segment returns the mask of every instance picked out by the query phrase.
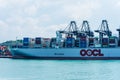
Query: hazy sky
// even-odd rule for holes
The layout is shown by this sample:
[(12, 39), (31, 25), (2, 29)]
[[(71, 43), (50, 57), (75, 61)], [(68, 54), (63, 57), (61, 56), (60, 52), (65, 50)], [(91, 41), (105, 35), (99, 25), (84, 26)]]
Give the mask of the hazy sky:
[(120, 0), (0, 0), (0, 42), (6, 41), (9, 40), (15, 40), (17, 36), (18, 40), (19, 39), (23, 37), (39, 37), (37, 36), (46, 37), (50, 37), (55, 36), (55, 31), (59, 29), (63, 29), (68, 25), (71, 20), (75, 20), (76, 21), (78, 26), (81, 26), (83, 20), (88, 20), (91, 28), (92, 30), (96, 29), (100, 26), (101, 22), (103, 19), (107, 19), (110, 28), (113, 32), (113, 34), (117, 34), (116, 29), (120, 27)]

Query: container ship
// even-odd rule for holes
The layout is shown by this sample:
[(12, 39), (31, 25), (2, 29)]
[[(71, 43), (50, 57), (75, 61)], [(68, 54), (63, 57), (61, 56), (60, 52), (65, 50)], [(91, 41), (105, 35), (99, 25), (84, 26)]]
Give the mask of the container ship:
[(46, 60), (50, 59), (67, 60), (97, 60), (120, 59), (120, 29), (117, 29), (118, 33), (119, 36), (113, 36), (111, 30), (110, 32), (107, 20), (102, 20), (101, 26), (96, 30), (94, 31), (100, 35), (98, 37), (94, 37), (94, 32), (90, 30), (89, 22), (85, 20), (84, 20), (81, 27), (79, 28), (76, 23), (75, 21), (71, 21), (69, 25), (63, 30), (60, 30), (56, 31), (56, 37), (52, 38), (48, 38), (38, 37), (34, 38), (24, 37), (22, 41), (22, 45), (18, 45), (16, 42), (17, 47), (11, 47), (10, 50), (12, 54), (13, 58), (17, 58), (32, 59), (46, 59)]

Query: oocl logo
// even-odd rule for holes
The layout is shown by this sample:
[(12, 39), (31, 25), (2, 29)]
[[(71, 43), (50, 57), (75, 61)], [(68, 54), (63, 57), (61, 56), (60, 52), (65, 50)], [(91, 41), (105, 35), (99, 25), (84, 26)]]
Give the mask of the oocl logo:
[(94, 50), (89, 49), (85, 50), (87, 49), (83, 49), (81, 50), (80, 51), (80, 55), (83, 56), (103, 56), (105, 55), (101, 53), (101, 49), (92, 49)]

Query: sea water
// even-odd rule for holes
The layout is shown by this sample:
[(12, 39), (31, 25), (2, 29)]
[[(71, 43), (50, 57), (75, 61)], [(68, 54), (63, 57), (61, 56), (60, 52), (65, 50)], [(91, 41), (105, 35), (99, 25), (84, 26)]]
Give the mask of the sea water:
[(9, 59), (5, 58), (7, 59), (0, 59), (0, 80), (120, 80), (120, 60), (34, 60), (26, 59), (28, 60), (22, 59)]

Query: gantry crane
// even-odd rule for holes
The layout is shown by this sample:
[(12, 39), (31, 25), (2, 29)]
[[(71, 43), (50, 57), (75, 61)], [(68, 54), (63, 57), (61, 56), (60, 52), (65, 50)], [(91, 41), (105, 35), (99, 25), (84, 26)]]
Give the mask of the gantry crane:
[(70, 37), (77, 36), (78, 32), (79, 32), (78, 29), (78, 28), (75, 21), (71, 21), (69, 25), (63, 30), (56, 31), (56, 35), (57, 43), (60, 43), (63, 38), (62, 39), (62, 34), (65, 34), (67, 38), (68, 35)]
[(79, 31), (75, 21), (71, 21), (69, 25), (63, 30), (59, 30), (59, 33), (70, 35), (75, 35), (76, 36), (77, 35)]
[(100, 38), (99, 43), (102, 43), (102, 39), (104, 35), (108, 36), (108, 37), (112, 36), (112, 33), (109, 29), (107, 20), (102, 20), (102, 23), (99, 29), (94, 31), (98, 33), (99, 33), (99, 40)]
[(80, 32), (85, 34), (90, 37), (93, 37), (94, 35), (94, 34), (90, 29), (90, 27), (88, 21), (84, 20), (86, 21), (83, 21), (82, 26)]
[(71, 21), (69, 25), (66, 27), (64, 31), (68, 34), (72, 34), (77, 35), (78, 31), (78, 28), (75, 21)]

